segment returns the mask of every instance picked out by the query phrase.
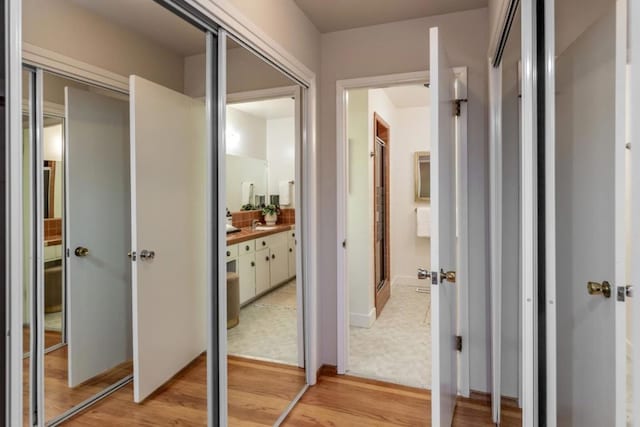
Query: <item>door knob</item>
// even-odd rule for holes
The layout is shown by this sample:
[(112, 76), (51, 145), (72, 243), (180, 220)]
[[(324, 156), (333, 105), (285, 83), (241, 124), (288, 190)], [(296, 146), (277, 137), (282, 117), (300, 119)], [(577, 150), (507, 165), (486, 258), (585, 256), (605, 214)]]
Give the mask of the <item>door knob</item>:
[(591, 295), (601, 295), (606, 298), (610, 298), (611, 294), (612, 288), (609, 282), (603, 281), (602, 283), (596, 282), (588, 282), (587, 286), (588, 294)]
[(140, 253), (139, 256), (141, 260), (151, 260), (155, 258), (155, 251), (143, 249)]
[(127, 256), (134, 261), (136, 261), (136, 253), (135, 251), (131, 251), (129, 252), (128, 252)]
[(456, 281), (456, 272), (454, 271), (449, 271), (445, 272), (442, 268), (440, 271), (440, 280), (441, 284), (444, 280), (446, 280), (450, 283), (455, 283)]
[(84, 257), (88, 256), (89, 252), (88, 248), (80, 246), (76, 248), (74, 252), (76, 256), (80, 257)]
[(626, 285), (625, 289), (626, 291), (626, 296), (628, 297), (632, 297), (633, 295), (633, 286), (631, 285)]
[(423, 280), (430, 278), (431, 274), (429, 270), (423, 268), (418, 268), (417, 273), (417, 275), (418, 279)]

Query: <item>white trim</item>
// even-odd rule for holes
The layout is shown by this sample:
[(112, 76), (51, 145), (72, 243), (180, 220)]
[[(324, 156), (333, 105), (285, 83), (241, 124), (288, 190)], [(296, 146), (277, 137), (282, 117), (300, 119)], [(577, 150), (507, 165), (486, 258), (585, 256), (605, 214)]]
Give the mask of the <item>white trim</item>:
[(375, 307), (372, 307), (369, 313), (359, 313), (351, 312), (349, 315), (349, 326), (353, 326), (363, 328), (370, 328), (373, 324), (376, 318), (376, 311)]
[(227, 93), (227, 99), (226, 101), (227, 105), (245, 102), (251, 102), (288, 97), (296, 97), (299, 86), (286, 86), (242, 92)]
[(23, 153), (22, 112), (22, 45), (21, 30), (22, 16), (20, 0), (10, 0), (5, 3), (5, 23), (6, 87), (6, 111), (7, 125), (6, 130), (7, 144), (6, 175), (8, 182), (8, 192), (6, 200), (8, 206), (7, 221), (4, 225), (7, 237), (6, 268), (7, 314), (9, 336), (4, 338), (7, 345), (8, 360), (5, 369), (7, 384), (5, 388), (7, 408), (5, 426), (20, 427), (23, 423), (23, 358), (23, 332), (23, 209), (22, 194), (23, 178), (22, 157)]
[(557, 348), (556, 283), (556, 161), (556, 145), (555, 140), (556, 130), (555, 121), (556, 117), (555, 102), (556, 95), (555, 76), (556, 55), (555, 50), (555, 0), (544, 0), (545, 38), (544, 52), (546, 65), (545, 86), (545, 202), (546, 209), (545, 214), (545, 257), (546, 269), (545, 284), (545, 292), (546, 334), (546, 426), (555, 427), (557, 420)]
[[(627, 258), (626, 253), (627, 245), (626, 198), (627, 194), (626, 155), (626, 107), (627, 83), (626, 75), (627, 69), (627, 0), (616, 0), (615, 33), (615, 123), (614, 150), (614, 257), (614, 282), (616, 287), (623, 286), (627, 283), (626, 267)], [(627, 355), (626, 351), (627, 325), (627, 302), (616, 301), (614, 312), (615, 343), (614, 348), (614, 377), (615, 427), (623, 427), (627, 425), (626, 415), (627, 395)]]
[[(336, 241), (337, 265), (336, 273), (337, 289), (337, 372), (344, 375), (349, 369), (348, 363), (349, 347), (349, 326), (350, 322), (346, 251), (342, 242), (346, 240), (347, 208), (347, 128), (346, 123), (347, 91), (351, 89), (385, 87), (429, 82), (429, 71), (414, 72), (341, 80), (336, 81), (336, 149), (337, 189), (336, 194), (337, 228)], [(461, 115), (456, 122), (456, 133), (459, 139), (460, 156), (458, 156), (459, 179), (460, 187), (458, 203), (459, 223), (458, 257), (458, 332), (469, 343), (468, 260), (469, 226), (468, 215), (468, 198), (467, 107), (466, 103), (461, 103)], [(458, 393), (464, 396), (469, 396), (470, 373), (469, 347), (468, 344), (458, 356)], [(457, 78), (456, 97), (467, 98), (467, 67), (455, 67), (454, 72)]]
[[(632, 374), (633, 390), (633, 413), (634, 427), (640, 427), (640, 327), (634, 327), (632, 331), (632, 342), (634, 343), (632, 355), (632, 362), (633, 370)], [(632, 305), (632, 325), (640, 325), (640, 248), (638, 244), (632, 245), (630, 262), (631, 270), (631, 277), (630, 281), (634, 286), (635, 296), (629, 299)], [(629, 5), (629, 27), (631, 55), (633, 66), (637, 67), (640, 59), (640, 3), (632, 0)], [(632, 146), (631, 153), (631, 182), (640, 183), (640, 120), (630, 120)], [(631, 229), (630, 238), (632, 242), (640, 242), (640, 222), (636, 219), (640, 217), (640, 185), (631, 185), (631, 218), (635, 218), (631, 222)], [(638, 117), (640, 112), (640, 72), (636, 69), (630, 73), (630, 112), (629, 117)]]
[(521, 243), (522, 271), (522, 304), (523, 328), (521, 334), (523, 341), (522, 363), (523, 371), (522, 399), (523, 403), (522, 427), (536, 427), (538, 423), (537, 340), (537, 176), (537, 143), (536, 52), (536, 1), (523, 1), (521, 5), (522, 31), (521, 39), (522, 75), (521, 180), (522, 231)]
[(24, 63), (52, 72), (61, 74), (67, 77), (74, 78), (103, 87), (107, 87), (118, 91), (128, 93), (129, 89), (129, 84), (128, 77), (117, 74), (101, 68), (46, 49), (25, 42), (23, 45), (23, 59)]
[(502, 327), (502, 238), (503, 234), (502, 219), (503, 197), (502, 148), (502, 65), (493, 68), (491, 58), (489, 58), (489, 143), (490, 201), (490, 241), (491, 315), (491, 373), (492, 377), (491, 394), (492, 418), (494, 423), (500, 424), (501, 397)]

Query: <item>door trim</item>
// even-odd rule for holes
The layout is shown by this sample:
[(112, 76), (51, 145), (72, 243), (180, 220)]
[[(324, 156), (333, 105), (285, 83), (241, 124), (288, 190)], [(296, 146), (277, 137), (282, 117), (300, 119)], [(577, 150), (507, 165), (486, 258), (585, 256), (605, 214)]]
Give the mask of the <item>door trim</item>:
[[(389, 174), (389, 147), (391, 144), (390, 132), (391, 133), (390, 125), (385, 121), (379, 113), (374, 112), (373, 119), (373, 128), (372, 133), (374, 137), (373, 146), (373, 154), (376, 151), (377, 139), (383, 139), (378, 137), (378, 125), (384, 127), (388, 133), (387, 139), (383, 146), (385, 149), (384, 162), (382, 166), (384, 170), (384, 190), (389, 193), (389, 197), (384, 197), (384, 237), (383, 260), (380, 261), (385, 265), (384, 282), (382, 288), (378, 289), (379, 283), (375, 283), (377, 279), (374, 273), (374, 302), (376, 319), (379, 317), (391, 294), (390, 255), (390, 193), (391, 192)], [(373, 239), (372, 243), (374, 250), (374, 258), (373, 263), (375, 272), (376, 265), (375, 254), (376, 235), (377, 231), (375, 216), (376, 208), (378, 201), (378, 196), (375, 188), (375, 184), (377, 176), (375, 167), (373, 167), (373, 215), (374, 219), (373, 224)]]
[[(352, 89), (381, 87), (414, 84), (423, 84), (429, 81), (429, 71), (411, 72), (341, 80), (336, 81), (336, 151), (337, 184), (336, 193), (337, 230), (336, 241), (337, 267), (336, 272), (337, 296), (337, 369), (339, 374), (344, 374), (348, 371), (349, 339), (349, 305), (347, 279), (347, 264), (346, 251), (342, 245), (346, 238), (348, 184), (347, 177), (347, 154), (348, 142), (346, 121), (347, 103), (347, 91)], [(461, 191), (457, 193), (459, 228), (458, 259), (458, 298), (457, 331), (468, 343), (469, 331), (469, 256), (468, 161), (467, 138), (468, 102), (461, 104), (461, 114), (457, 121), (456, 130), (459, 140), (460, 155), (458, 159), (458, 179)], [(470, 368), (469, 347), (467, 344), (459, 354), (458, 361), (458, 394), (468, 397), (470, 393)], [(454, 72), (457, 79), (456, 95), (460, 98), (467, 98), (467, 67), (455, 67)]]

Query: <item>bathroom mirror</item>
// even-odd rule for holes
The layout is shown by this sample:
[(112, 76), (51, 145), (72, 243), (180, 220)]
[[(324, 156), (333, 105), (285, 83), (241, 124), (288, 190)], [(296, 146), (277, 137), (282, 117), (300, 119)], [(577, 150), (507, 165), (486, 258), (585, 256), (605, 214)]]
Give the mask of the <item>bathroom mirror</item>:
[[(226, 194), (227, 208), (232, 212), (240, 211), (245, 206), (249, 204), (258, 205), (259, 196), (265, 196), (267, 193), (267, 185), (268, 165), (266, 160), (243, 156), (226, 154)], [(232, 109), (228, 107), (228, 112)]]
[(415, 184), (415, 202), (430, 202), (430, 152), (426, 151), (419, 151), (414, 154)]

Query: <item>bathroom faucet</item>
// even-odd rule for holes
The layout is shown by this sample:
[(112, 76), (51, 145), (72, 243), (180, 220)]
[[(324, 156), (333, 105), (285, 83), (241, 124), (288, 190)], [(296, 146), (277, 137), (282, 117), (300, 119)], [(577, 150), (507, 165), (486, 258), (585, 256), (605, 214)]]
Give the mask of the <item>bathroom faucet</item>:
[(252, 221), (251, 230), (254, 231), (255, 231), (257, 227), (260, 223), (259, 220), (255, 219)]

